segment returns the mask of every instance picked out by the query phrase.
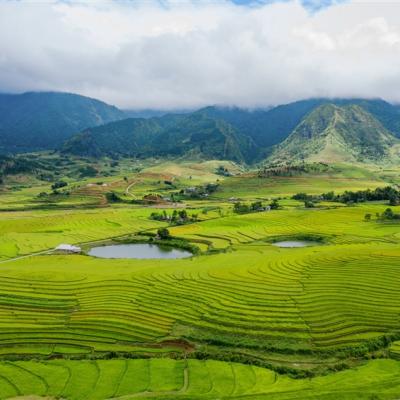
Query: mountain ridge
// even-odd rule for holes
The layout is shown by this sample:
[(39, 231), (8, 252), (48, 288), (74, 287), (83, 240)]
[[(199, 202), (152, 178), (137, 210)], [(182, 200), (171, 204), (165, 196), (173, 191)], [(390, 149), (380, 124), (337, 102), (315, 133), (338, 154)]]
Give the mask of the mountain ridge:
[(399, 144), (400, 140), (390, 132), (371, 114), (356, 104), (348, 104), (340, 106), (333, 104), (323, 104), (312, 111), (283, 142), (276, 146), (267, 160), (273, 163), (286, 163), (302, 161), (321, 162), (378, 162), (384, 159), (394, 161), (391, 151), (392, 147)]
[(90, 126), (100, 125), (111, 121), (125, 118), (124, 112), (99, 100), (71, 93), (49, 92), (27, 92), (20, 94), (0, 94), (0, 149), (13, 152), (49, 149), (55, 149), (62, 144), (65, 140), (81, 130)]
[[(299, 101), (270, 108), (246, 109), (236, 107), (210, 106), (194, 111), (165, 114), (161, 111), (129, 112), (134, 118), (129, 118), (125, 112), (98, 100), (69, 93), (47, 92), (28, 92), (21, 95), (0, 94), (0, 152), (18, 152), (57, 149), (79, 155), (97, 157), (108, 155), (113, 157), (126, 156), (143, 157), (160, 156), (218, 158), (253, 164), (266, 159), (275, 161), (280, 157), (288, 162), (300, 159), (295, 153), (291, 155), (289, 138), (321, 106), (338, 107), (336, 111), (348, 106), (353, 107), (353, 114), (345, 117), (346, 122), (335, 126), (335, 134), (330, 136), (329, 146), (313, 138), (314, 151), (307, 138), (299, 136), (294, 147), (303, 148), (300, 158), (309, 158), (312, 151), (316, 152), (315, 158), (337, 159), (354, 161), (363, 158), (376, 162), (375, 153), (393, 161), (396, 153), (382, 147), (387, 138), (387, 134), (400, 138), (400, 107), (379, 99), (332, 99), (318, 98)], [(371, 124), (377, 132), (385, 132), (384, 136), (365, 146), (357, 135), (358, 124), (364, 124), (364, 132), (368, 131), (366, 125)], [(349, 128), (344, 138), (340, 133), (346, 132), (346, 123), (354, 131), (357, 140), (353, 142)], [(308, 124), (309, 130), (316, 131), (312, 124)], [(322, 125), (319, 129), (323, 132), (327, 128)], [(286, 153), (282, 148), (289, 145)], [(321, 154), (321, 146), (326, 150)], [(353, 146), (356, 150), (351, 154)], [(337, 157), (332, 157), (336, 151)]]
[[(396, 121), (397, 110), (382, 100), (340, 99), (330, 102), (325, 99), (315, 99), (298, 102), (268, 110), (244, 110), (233, 108), (206, 107), (192, 113), (180, 114), (169, 114), (156, 118), (123, 120), (95, 128), (90, 128), (65, 143), (63, 151), (79, 155), (100, 156), (104, 155), (145, 157), (154, 156), (173, 156), (196, 155), (210, 159), (214, 158), (225, 159), (252, 164), (266, 159), (275, 163), (292, 162), (307, 159), (319, 161), (378, 162), (381, 157), (395, 161), (388, 147), (397, 143), (394, 132), (390, 132), (371, 110), (383, 109), (391, 111), (380, 118), (392, 123)], [(268, 140), (260, 141), (260, 134), (264, 128)], [(246, 129), (246, 125), (253, 123), (253, 129)], [(307, 136), (307, 132), (312, 134), (312, 138)], [(149, 131), (150, 124), (154, 128)]]
[(132, 118), (114, 122), (98, 127), (88, 129), (68, 140), (62, 148), (63, 152), (77, 155), (99, 157), (103, 155), (116, 156), (146, 157), (155, 156), (172, 156), (181, 157), (189, 154), (201, 156), (208, 158), (224, 158), (239, 162), (247, 162), (257, 154), (257, 147), (250, 138), (243, 135), (225, 121), (210, 118), (200, 113), (194, 113), (187, 115), (168, 115), (161, 117), (145, 119), (138, 119)]

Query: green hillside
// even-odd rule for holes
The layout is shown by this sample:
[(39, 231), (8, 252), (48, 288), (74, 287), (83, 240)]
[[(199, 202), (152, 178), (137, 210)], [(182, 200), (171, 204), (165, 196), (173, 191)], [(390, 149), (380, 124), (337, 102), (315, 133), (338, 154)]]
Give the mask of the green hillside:
[(313, 99), (302, 100), (287, 104), (280, 105), (267, 109), (246, 109), (235, 107), (207, 107), (199, 111), (209, 116), (227, 121), (240, 131), (251, 137), (260, 147), (268, 148), (283, 141), (309, 113), (324, 104), (334, 104), (340, 106), (353, 104), (361, 107), (366, 111), (370, 113), (387, 129), (392, 132), (395, 136), (400, 137), (400, 107), (379, 99), (337, 99), (317, 98)]
[(309, 99), (266, 109), (244, 109), (236, 107), (207, 107), (198, 111), (212, 117), (225, 120), (231, 124), (242, 133), (247, 135), (252, 138), (257, 145), (264, 149), (267, 149), (274, 145), (283, 141), (307, 114), (326, 100), (320, 99)]
[(209, 159), (224, 159), (242, 162), (249, 162), (257, 155), (258, 150), (252, 139), (240, 133), (232, 126), (226, 122), (208, 117), (200, 113), (195, 113), (187, 115), (168, 115), (160, 118), (144, 119), (128, 119), (111, 123), (100, 127), (88, 129), (66, 142), (63, 148), (63, 152), (79, 155), (95, 156), (116, 155), (142, 157), (165, 156), (173, 156), (177, 157), (186, 156), (197, 156)]
[(145, 158), (156, 156), (179, 157), (196, 157), (210, 159), (223, 159), (252, 164), (260, 161), (269, 155), (269, 161), (281, 163), (305, 160), (329, 162), (357, 162), (396, 161), (396, 149), (391, 147), (397, 143), (395, 136), (400, 134), (400, 116), (398, 108), (381, 100), (347, 99), (310, 99), (268, 109), (247, 110), (234, 107), (207, 107), (198, 111), (184, 114), (168, 114), (162, 117), (142, 118), (132, 118), (85, 130), (66, 142), (63, 147), (63, 152), (77, 155), (97, 157), (106, 156), (131, 156)]
[(274, 163), (308, 161), (331, 162), (368, 162), (393, 161), (399, 142), (379, 121), (361, 107), (355, 104), (339, 106), (332, 104), (324, 104), (312, 111), (296, 128), (284, 142), (277, 146), (269, 158), (269, 161)]
[(112, 121), (125, 118), (125, 114), (120, 110), (101, 101), (69, 93), (45, 92), (32, 92), (17, 95), (7, 94), (0, 94), (0, 153), (9, 151), (16, 152), (41, 149), (53, 149), (58, 147), (69, 137), (87, 127), (100, 125)]
[[(63, 146), (63, 152), (94, 157), (109, 155), (118, 157), (123, 156), (148, 157), (170, 156), (215, 159), (226, 159), (253, 164), (262, 160), (275, 151), (273, 146), (283, 147), (289, 143), (280, 146), (290, 135), (297, 136), (293, 132), (299, 125), (305, 127), (316, 114), (321, 106), (334, 105), (340, 109), (353, 109), (344, 116), (342, 126), (334, 126), (337, 131), (347, 131), (345, 143), (337, 136), (322, 159), (352, 161), (363, 158), (389, 157), (380, 145), (375, 149), (373, 143), (362, 135), (357, 138), (358, 131), (365, 130), (368, 123), (371, 130), (385, 130), (400, 138), (400, 107), (378, 99), (328, 99), (320, 98), (303, 100), (270, 108), (250, 109), (235, 107), (211, 106), (192, 112), (166, 114), (159, 110), (130, 111), (126, 113), (114, 107), (97, 100), (73, 94), (65, 93), (32, 92), (19, 95), (0, 94), (0, 152), (23, 152), (47, 149), (58, 149)], [(310, 152), (310, 143), (301, 151), (300, 158)], [(347, 146), (357, 146), (347, 154), (349, 149), (340, 149)], [(316, 147), (319, 149), (325, 145), (319, 143)], [(301, 140), (295, 144), (303, 147)], [(282, 152), (278, 157), (287, 157)], [(357, 111), (350, 106), (358, 106)]]

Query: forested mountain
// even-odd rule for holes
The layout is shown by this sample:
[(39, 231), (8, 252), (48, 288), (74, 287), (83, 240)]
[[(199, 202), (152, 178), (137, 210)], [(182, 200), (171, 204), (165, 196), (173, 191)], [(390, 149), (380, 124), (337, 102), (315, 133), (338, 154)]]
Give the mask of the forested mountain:
[[(372, 160), (381, 157), (394, 159), (392, 153), (388, 151), (388, 134), (393, 141), (393, 135), (400, 138), (400, 107), (378, 99), (309, 99), (271, 108), (249, 110), (236, 107), (209, 106), (197, 111), (175, 114), (164, 114), (159, 110), (130, 111), (126, 113), (103, 102), (78, 95), (63, 93), (32, 93), (18, 95), (0, 94), (0, 152), (19, 152), (46, 149), (62, 149), (63, 152), (98, 157), (106, 155), (143, 157), (158, 156), (194, 156), (235, 160), (240, 162), (253, 163), (267, 158), (271, 160), (295, 160), (313, 157), (320, 159)], [(136, 117), (127, 119), (127, 114)]]
[(50, 92), (31, 92), (17, 95), (9, 94), (0, 94), (0, 151), (7, 152), (31, 151), (41, 149), (55, 149), (74, 134), (88, 127), (101, 125), (108, 122), (121, 119), (126, 117), (122, 111), (101, 101), (74, 94)]
[(383, 124), (383, 126), (398, 137), (400, 137), (400, 107), (389, 103), (380, 99), (322, 99), (313, 99), (303, 100), (267, 109), (246, 110), (235, 107), (207, 107), (199, 111), (204, 113), (209, 116), (222, 119), (230, 123), (240, 131), (249, 136), (254, 140), (256, 144), (262, 147), (269, 147), (283, 141), (296, 127), (301, 122), (303, 118), (313, 110), (323, 104), (331, 104), (342, 105), (353, 104), (358, 105), (370, 113)]
[(240, 131), (252, 138), (259, 147), (267, 148), (281, 142), (287, 137), (307, 113), (324, 101), (312, 99), (278, 106), (270, 109), (263, 109), (249, 110), (237, 108), (217, 107), (208, 107), (198, 111), (204, 113), (212, 117), (222, 119), (228, 122)]
[(400, 119), (399, 108), (381, 100), (345, 99), (311, 99), (280, 106), (270, 109), (247, 110), (233, 107), (207, 107), (195, 112), (177, 115), (171, 114), (160, 117), (143, 119), (133, 118), (108, 124), (95, 128), (90, 128), (75, 136), (64, 145), (63, 152), (99, 157), (104, 155), (145, 157), (156, 156), (191, 156), (196, 155), (206, 158), (218, 158), (250, 163), (260, 161), (265, 158), (272, 162), (295, 162), (305, 159), (313, 159), (321, 161), (365, 161), (372, 162), (386, 160), (396, 161), (391, 146), (397, 144), (396, 135), (400, 136)]
[(399, 146), (400, 140), (391, 133), (372, 115), (359, 105), (355, 104), (336, 105), (332, 104), (322, 104), (307, 115), (286, 140), (276, 146), (268, 161), (279, 163), (286, 162), (311, 161), (334, 162), (374, 162), (384, 160), (394, 160), (396, 148)]
[(62, 151), (79, 155), (98, 156), (108, 155), (113, 156), (117, 155), (141, 157), (160, 156), (198, 156), (208, 158), (215, 158), (228, 159), (240, 162), (250, 162), (259, 154), (259, 149), (250, 137), (243, 135), (231, 125), (224, 121), (211, 118), (201, 113), (194, 113), (186, 115), (168, 115), (160, 118), (142, 119), (136, 119), (132, 118), (107, 124), (103, 126), (88, 129), (66, 142)]

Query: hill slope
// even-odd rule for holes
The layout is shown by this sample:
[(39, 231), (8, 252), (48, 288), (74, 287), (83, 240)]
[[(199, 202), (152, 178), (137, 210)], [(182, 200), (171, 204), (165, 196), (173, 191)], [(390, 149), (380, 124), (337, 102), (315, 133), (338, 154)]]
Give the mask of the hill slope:
[(216, 158), (227, 159), (242, 162), (248, 162), (258, 154), (258, 148), (250, 138), (242, 134), (224, 120), (217, 120), (200, 113), (193, 113), (186, 115), (168, 115), (160, 118), (140, 119), (132, 118), (107, 124), (99, 127), (87, 129), (66, 142), (62, 150), (71, 154), (93, 156), (116, 155), (142, 157), (159, 156), (198, 156), (211, 159)]
[[(161, 111), (150, 110), (126, 113), (100, 101), (77, 95), (64, 93), (47, 93), (43, 92), (18, 95), (0, 94), (0, 152), (18, 152), (60, 148), (63, 143), (79, 132), (86, 131), (76, 136), (64, 147), (65, 151), (96, 156), (108, 154), (119, 155), (138, 155), (145, 156), (195, 154), (207, 157), (227, 158), (238, 161), (256, 162), (263, 159), (272, 152), (273, 147), (283, 142), (308, 115), (322, 105), (331, 104), (341, 107), (349, 105), (357, 105), (370, 114), (395, 136), (400, 137), (400, 107), (378, 99), (373, 100), (359, 99), (308, 99), (267, 109), (248, 110), (236, 107), (207, 107), (194, 112), (164, 115)], [(124, 119), (128, 116), (135, 117), (144, 117), (114, 125), (109, 125), (97, 131), (92, 128)]]
[(360, 106), (353, 104), (340, 106), (333, 104), (323, 104), (315, 109), (309, 114), (303, 120), (289, 136), (289, 137), (275, 148), (268, 160), (274, 163), (308, 161), (335, 162), (375, 162), (385, 160), (394, 160), (394, 153), (399, 144), (399, 140), (392, 135), (378, 120)]
[(302, 119), (305, 116), (316, 107), (323, 103), (326, 100), (316, 99), (310, 99), (296, 102), (267, 109), (248, 110), (235, 107), (207, 107), (199, 111), (211, 117), (225, 120), (231, 124), (242, 133), (247, 135), (252, 138), (257, 145), (263, 148), (268, 148), (283, 141), (289, 135)]
[(120, 110), (103, 102), (76, 94), (49, 92), (31, 92), (18, 95), (6, 94), (0, 94), (0, 151), (27, 151), (41, 149), (53, 149), (58, 147), (69, 137), (87, 127), (100, 125), (108, 122), (125, 118), (125, 114)]

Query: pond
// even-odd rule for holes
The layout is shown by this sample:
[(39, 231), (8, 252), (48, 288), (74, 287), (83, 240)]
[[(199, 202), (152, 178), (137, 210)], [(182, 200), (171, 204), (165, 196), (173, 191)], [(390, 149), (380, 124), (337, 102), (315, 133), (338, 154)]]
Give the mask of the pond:
[(101, 258), (120, 259), (174, 259), (191, 257), (193, 254), (187, 251), (181, 249), (153, 244), (147, 244), (143, 243), (141, 244), (124, 244), (100, 246), (92, 248), (88, 253), (89, 255)]
[(298, 248), (312, 246), (320, 245), (320, 243), (315, 241), (297, 240), (293, 240), (291, 241), (281, 241), (272, 243), (272, 245), (283, 248)]

